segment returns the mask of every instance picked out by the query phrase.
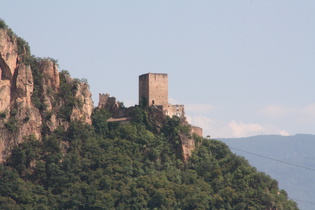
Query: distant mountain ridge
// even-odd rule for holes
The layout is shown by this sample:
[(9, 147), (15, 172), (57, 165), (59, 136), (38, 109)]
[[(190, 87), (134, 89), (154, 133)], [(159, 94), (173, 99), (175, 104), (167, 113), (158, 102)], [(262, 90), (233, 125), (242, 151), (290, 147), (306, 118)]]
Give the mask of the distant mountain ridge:
[[(233, 152), (246, 158), (252, 166), (256, 167), (260, 171), (264, 172), (276, 179), (279, 183), (279, 187), (282, 188), (288, 192), (290, 198), (296, 200), (300, 209), (315, 209), (315, 204), (310, 204), (315, 202), (315, 149), (315, 135), (307, 134), (299, 134), (292, 136), (266, 135), (255, 136), (251, 137), (219, 139), (221, 141), (227, 144)], [(271, 160), (274, 159), (289, 163), (287, 164)], [(268, 157), (266, 158), (260, 156), (262, 156)], [(289, 164), (295, 164), (296, 166)]]

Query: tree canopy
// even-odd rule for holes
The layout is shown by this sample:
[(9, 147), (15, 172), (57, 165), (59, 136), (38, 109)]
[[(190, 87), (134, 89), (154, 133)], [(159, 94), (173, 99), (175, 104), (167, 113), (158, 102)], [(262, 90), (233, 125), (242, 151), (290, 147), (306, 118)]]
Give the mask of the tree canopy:
[(232, 153), (224, 143), (215, 140), (203, 139), (201, 143), (186, 164), (176, 154), (174, 147), (177, 140), (176, 132), (182, 129), (178, 119), (169, 118), (163, 127), (161, 133), (157, 133), (147, 128), (146, 111), (137, 108), (135, 121), (129, 124), (106, 123), (110, 115), (105, 110), (95, 110), (93, 114), (93, 124), (89, 125), (79, 122), (71, 122), (68, 131), (58, 129), (40, 141), (31, 136), (13, 149), (11, 155), (4, 165), (0, 165), (0, 206), (5, 209), (277, 209), (297, 209), (296, 203), (288, 199), (286, 192), (278, 189), (277, 181), (251, 167), (245, 159)]

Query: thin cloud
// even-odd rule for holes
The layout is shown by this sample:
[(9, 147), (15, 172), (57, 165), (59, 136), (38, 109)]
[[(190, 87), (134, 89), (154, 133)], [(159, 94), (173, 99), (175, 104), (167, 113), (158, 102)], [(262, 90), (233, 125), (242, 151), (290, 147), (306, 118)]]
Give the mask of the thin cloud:
[(291, 135), (287, 131), (280, 129), (275, 126), (271, 124), (263, 125), (255, 123), (249, 123), (239, 122), (235, 120), (228, 121), (214, 120), (209, 118), (201, 115), (196, 116), (187, 116), (188, 122), (194, 125), (201, 127), (203, 130), (203, 135), (205, 136), (209, 135), (213, 138), (235, 138), (252, 136), (259, 135), (275, 134), (280, 135), (286, 136)]
[(294, 108), (290, 108), (281, 106), (271, 105), (267, 105), (262, 111), (263, 114), (271, 118), (277, 118), (282, 117), (289, 114), (294, 113), (296, 110)]
[(289, 136), (290, 135), (287, 131), (281, 130), (279, 130), (279, 134), (283, 136)]
[(170, 98), (169, 97), (168, 102), (173, 105), (180, 104), (182, 103), (179, 103), (176, 99), (172, 98)]
[(187, 104), (189, 105), (185, 105), (185, 111), (188, 112), (202, 114), (208, 113), (215, 110), (216, 108), (213, 106), (209, 104)]
[(308, 115), (310, 115), (314, 117), (315, 117), (315, 104), (311, 104), (303, 108), (303, 112)]
[(232, 136), (235, 137), (241, 137), (257, 135), (261, 134), (266, 131), (265, 130), (264, 127), (258, 124), (250, 124), (252, 123), (247, 124), (242, 122), (231, 121), (228, 125), (231, 129), (233, 133)]
[(272, 105), (267, 105), (262, 111), (261, 109), (261, 113), (269, 118), (276, 119), (286, 118), (296, 122), (303, 123), (314, 123), (315, 121), (315, 104), (311, 104), (303, 107), (288, 107)]

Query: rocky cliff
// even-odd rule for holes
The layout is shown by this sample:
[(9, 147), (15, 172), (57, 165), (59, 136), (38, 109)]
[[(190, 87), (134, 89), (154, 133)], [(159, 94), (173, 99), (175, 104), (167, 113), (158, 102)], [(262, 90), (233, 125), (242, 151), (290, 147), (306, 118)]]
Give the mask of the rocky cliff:
[(67, 72), (63, 71), (60, 74), (56, 61), (52, 59), (46, 59), (36, 58), (31, 55), (27, 42), (15, 35), (5, 24), (1, 23), (0, 26), (0, 162), (2, 162), (9, 153), (12, 147), (30, 137), (40, 140), (46, 134), (51, 132), (59, 127), (67, 129), (71, 121), (78, 120), (91, 124), (91, 115), (93, 108), (93, 104), (88, 84), (76, 79), (72, 79)]
[[(17, 36), (0, 19), (0, 162), (3, 162), (10, 152), (13, 147), (29, 138), (41, 140), (59, 127), (66, 131), (71, 122), (79, 120), (92, 125), (91, 117), (93, 109), (93, 104), (88, 84), (77, 79), (72, 79), (67, 71), (58, 72), (58, 65), (55, 59), (47, 58), (37, 58), (31, 55), (28, 43), (21, 38)], [(108, 110), (113, 118), (126, 118), (130, 119), (135, 107), (126, 108), (113, 97), (109, 97), (109, 95), (100, 94), (100, 102), (98, 108)], [(179, 137), (180, 143), (178, 154), (186, 162), (195, 148), (196, 141), (193, 134), (198, 134), (194, 129), (190, 129), (185, 135), (179, 132), (175, 135)], [(154, 108), (149, 113), (148, 119), (148, 124), (152, 131), (160, 133), (162, 128), (167, 121), (166, 116), (162, 110)], [(184, 117), (182, 120), (183, 125), (189, 126)]]

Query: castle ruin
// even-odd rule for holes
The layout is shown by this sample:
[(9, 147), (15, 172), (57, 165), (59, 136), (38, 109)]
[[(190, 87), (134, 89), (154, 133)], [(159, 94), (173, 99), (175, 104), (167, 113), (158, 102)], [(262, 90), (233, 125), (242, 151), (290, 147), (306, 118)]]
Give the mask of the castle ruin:
[[(173, 105), (168, 103), (168, 75), (163, 73), (148, 73), (139, 76), (139, 105), (146, 107), (153, 107), (154, 113), (151, 117), (155, 118), (153, 121), (165, 120), (166, 116), (172, 117), (176, 116), (180, 118), (183, 124), (189, 125), (186, 119), (184, 109), (184, 105)], [(100, 109), (104, 108), (106, 110), (110, 111), (112, 117), (106, 121), (109, 122), (130, 123), (132, 112), (136, 107), (124, 107), (123, 104), (118, 102), (115, 97), (112, 97), (108, 94), (99, 94), (99, 101), (98, 108)], [(203, 135), (202, 128), (194, 126), (191, 126), (190, 137), (181, 134), (180, 136), (182, 153), (185, 162), (191, 156), (192, 152), (195, 148), (196, 143), (192, 134), (202, 137)], [(157, 126), (159, 131), (161, 127)]]
[(155, 106), (163, 110), (164, 114), (171, 117), (173, 116), (177, 116), (183, 119), (185, 118), (184, 111), (184, 105), (172, 105), (168, 103), (168, 75), (163, 73), (148, 73), (139, 76), (139, 104), (147, 106)]
[(146, 106), (158, 105), (167, 106), (168, 104), (168, 75), (166, 74), (154, 73), (148, 73), (139, 76), (139, 104), (148, 105)]
[[(164, 73), (148, 73), (139, 76), (139, 105), (148, 107), (152, 106), (162, 111), (165, 116), (171, 117), (176, 116), (180, 118), (184, 122), (188, 124), (186, 120), (184, 109), (184, 105), (173, 105), (168, 103), (168, 75)], [(115, 97), (110, 97), (109, 94), (99, 94), (99, 101), (98, 108), (104, 108), (111, 112), (112, 116), (107, 122), (129, 122), (130, 118), (130, 114), (134, 107), (129, 107), (127, 108), (117, 101)], [(192, 126), (192, 132), (202, 137), (202, 129), (196, 126)]]

